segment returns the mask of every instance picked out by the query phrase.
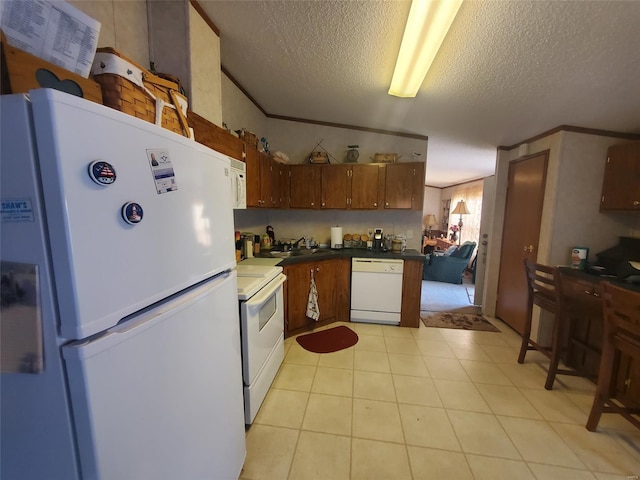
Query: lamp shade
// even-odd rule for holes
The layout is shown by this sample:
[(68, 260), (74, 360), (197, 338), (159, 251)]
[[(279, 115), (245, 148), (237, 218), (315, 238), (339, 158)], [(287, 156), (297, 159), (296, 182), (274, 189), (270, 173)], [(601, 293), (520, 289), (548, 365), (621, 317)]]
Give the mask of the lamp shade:
[(437, 219), (436, 219), (435, 215), (431, 214), (427, 214), (429, 215), (426, 215), (424, 220), (424, 224), (429, 227), (436, 226), (438, 225)]
[(466, 207), (464, 200), (460, 200), (457, 204), (455, 208), (451, 213), (454, 214), (465, 215), (470, 213)]

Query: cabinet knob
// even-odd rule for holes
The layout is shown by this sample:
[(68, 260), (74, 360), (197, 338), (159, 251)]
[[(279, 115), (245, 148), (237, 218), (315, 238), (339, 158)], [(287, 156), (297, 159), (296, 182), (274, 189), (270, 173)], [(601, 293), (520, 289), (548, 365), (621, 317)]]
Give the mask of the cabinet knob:
[(524, 251), (530, 253), (534, 251), (534, 246), (532, 245), (527, 246), (525, 245), (524, 247)]
[(322, 203), (323, 208), (326, 204), (325, 202), (322, 202)]
[(385, 202), (385, 206), (389, 206), (389, 203), (387, 202)]
[(635, 206), (639, 206), (640, 205), (640, 201), (637, 200), (633, 202), (634, 207)]
[(316, 204), (313, 202), (311, 202), (311, 206), (314, 206)]
[(374, 202), (373, 206), (376, 207), (378, 206), (378, 203), (376, 202)]

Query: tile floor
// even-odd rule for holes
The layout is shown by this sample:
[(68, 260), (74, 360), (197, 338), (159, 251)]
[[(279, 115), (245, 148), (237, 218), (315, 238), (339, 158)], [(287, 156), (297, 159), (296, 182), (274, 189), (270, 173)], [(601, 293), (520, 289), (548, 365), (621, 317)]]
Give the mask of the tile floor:
[(241, 480), (385, 479), (566, 480), (573, 479), (626, 480), (640, 476), (640, 431), (616, 415), (604, 415), (595, 434), (584, 429), (595, 387), (584, 378), (559, 376), (552, 392), (543, 389), (546, 359), (536, 352), (529, 352), (524, 366), (516, 363), (520, 337), (498, 320), (492, 320), (502, 333), (425, 328), (414, 329), (367, 324), (346, 324), (359, 334), (359, 342), (352, 348), (329, 354), (315, 354), (302, 349), (293, 338), (287, 339), (285, 360), (253, 425), (247, 430), (247, 456)]

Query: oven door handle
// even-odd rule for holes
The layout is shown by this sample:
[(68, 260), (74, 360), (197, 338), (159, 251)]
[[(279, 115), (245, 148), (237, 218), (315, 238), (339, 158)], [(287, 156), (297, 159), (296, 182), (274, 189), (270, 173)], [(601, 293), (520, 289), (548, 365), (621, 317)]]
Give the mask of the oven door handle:
[(246, 306), (251, 309), (259, 308), (269, 299), (286, 280), (286, 276), (283, 274), (281, 274), (273, 280), (257, 294), (252, 297), (246, 301)]

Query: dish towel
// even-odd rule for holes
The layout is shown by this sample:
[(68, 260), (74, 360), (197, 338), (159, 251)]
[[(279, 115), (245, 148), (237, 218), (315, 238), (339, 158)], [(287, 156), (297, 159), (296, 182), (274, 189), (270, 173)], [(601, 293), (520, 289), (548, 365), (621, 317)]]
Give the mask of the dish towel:
[(320, 314), (318, 302), (318, 294), (316, 284), (314, 278), (314, 271), (312, 267), (311, 271), (311, 275), (310, 288), (306, 313), (306, 316), (314, 320), (314, 321), (318, 321)]

